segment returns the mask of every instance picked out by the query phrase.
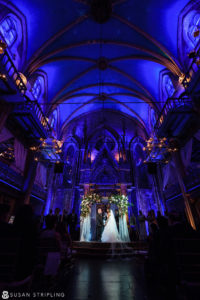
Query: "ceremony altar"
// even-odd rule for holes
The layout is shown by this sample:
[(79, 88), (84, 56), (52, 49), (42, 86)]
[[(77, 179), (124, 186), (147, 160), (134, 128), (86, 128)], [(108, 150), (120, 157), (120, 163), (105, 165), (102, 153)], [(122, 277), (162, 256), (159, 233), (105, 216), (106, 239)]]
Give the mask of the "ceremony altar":
[[(129, 207), (128, 197), (124, 195), (113, 195), (110, 197), (100, 197), (97, 193), (94, 193), (83, 196), (81, 203), (81, 210), (80, 219), (81, 217), (80, 224), (81, 224), (80, 229), (81, 234), (82, 238), (82, 241), (96, 241), (96, 217), (98, 208), (101, 208), (102, 211), (109, 207), (109, 209), (113, 211), (113, 214), (115, 214), (115, 210), (117, 210), (119, 215), (119, 232), (121, 241), (128, 242), (130, 241), (128, 231), (127, 221), (128, 217), (128, 205)], [(83, 223), (84, 225), (84, 230), (86, 230), (86, 234), (83, 234)], [(87, 222), (87, 226), (85, 225)]]

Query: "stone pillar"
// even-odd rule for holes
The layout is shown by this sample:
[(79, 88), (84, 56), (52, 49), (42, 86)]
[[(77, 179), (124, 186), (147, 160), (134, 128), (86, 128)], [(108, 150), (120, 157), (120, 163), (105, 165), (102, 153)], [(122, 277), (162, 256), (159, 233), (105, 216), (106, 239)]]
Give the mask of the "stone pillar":
[(183, 196), (185, 207), (185, 211), (189, 222), (191, 226), (195, 231), (196, 229), (195, 221), (194, 219), (190, 205), (188, 198), (189, 193), (188, 195), (187, 191), (186, 186), (185, 186), (182, 174), (183, 174), (183, 167), (182, 162), (180, 157), (180, 153), (175, 152), (175, 153), (172, 154), (172, 157), (175, 164), (176, 170), (177, 175), (180, 188)]
[(34, 183), (35, 179), (37, 166), (37, 162), (34, 159), (34, 154), (33, 152), (29, 150), (27, 154), (26, 162), (25, 166), (24, 177), (24, 182), (22, 192), (22, 197), (24, 204), (29, 204), (30, 202), (30, 197)]
[(52, 206), (53, 194), (53, 185), (55, 177), (54, 172), (54, 165), (55, 164), (51, 165), (48, 171), (47, 186), (47, 197), (45, 205), (45, 214), (46, 216), (49, 212), (49, 210)]

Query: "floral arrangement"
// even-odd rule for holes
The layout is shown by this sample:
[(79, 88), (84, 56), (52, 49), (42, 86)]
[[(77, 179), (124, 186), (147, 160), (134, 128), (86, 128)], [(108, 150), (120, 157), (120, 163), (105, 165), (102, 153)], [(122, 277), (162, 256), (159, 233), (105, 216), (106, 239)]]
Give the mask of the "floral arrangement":
[[(83, 196), (81, 204), (81, 217), (84, 218), (90, 213), (90, 206), (96, 203), (101, 203), (101, 198), (98, 194), (94, 193), (93, 193)], [(129, 207), (128, 197), (124, 195), (114, 195), (109, 198), (109, 204), (115, 204), (119, 209), (119, 213), (121, 216), (128, 213), (128, 205)]]
[(128, 213), (128, 205), (129, 207), (128, 197), (124, 195), (114, 195), (110, 197), (109, 202), (110, 203), (112, 203), (118, 206), (119, 211), (119, 215), (121, 215), (121, 216)]
[(101, 202), (101, 198), (98, 194), (94, 193), (90, 194), (88, 194), (84, 196), (83, 196), (81, 204), (81, 217), (85, 218), (90, 212), (90, 207), (92, 204), (99, 203)]

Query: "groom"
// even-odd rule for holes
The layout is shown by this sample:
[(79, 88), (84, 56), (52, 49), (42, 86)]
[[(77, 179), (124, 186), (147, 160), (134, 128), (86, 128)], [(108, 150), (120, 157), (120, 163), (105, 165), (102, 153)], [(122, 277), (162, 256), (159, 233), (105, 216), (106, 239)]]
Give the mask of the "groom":
[(99, 241), (101, 241), (101, 237), (103, 230), (103, 222), (102, 209), (100, 208), (98, 208), (96, 219), (96, 237), (97, 241), (101, 242)]

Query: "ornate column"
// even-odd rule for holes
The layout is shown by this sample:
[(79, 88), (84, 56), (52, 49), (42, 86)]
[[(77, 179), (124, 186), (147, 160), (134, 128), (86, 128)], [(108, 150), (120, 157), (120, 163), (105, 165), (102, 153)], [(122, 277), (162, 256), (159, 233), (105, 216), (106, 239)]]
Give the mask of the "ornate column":
[(54, 170), (54, 164), (53, 164), (49, 167), (48, 174), (47, 191), (47, 197), (45, 205), (45, 215), (49, 213), (49, 209), (52, 207), (53, 193), (53, 185), (55, 177)]

